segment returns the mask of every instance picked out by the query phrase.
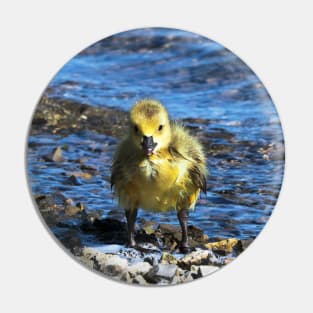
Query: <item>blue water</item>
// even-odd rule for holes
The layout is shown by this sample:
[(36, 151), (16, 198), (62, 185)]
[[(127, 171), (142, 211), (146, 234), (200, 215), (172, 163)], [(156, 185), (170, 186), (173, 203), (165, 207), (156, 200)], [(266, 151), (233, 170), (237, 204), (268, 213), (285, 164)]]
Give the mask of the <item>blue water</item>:
[[(101, 41), (84, 50), (68, 62), (57, 74), (49, 84), (46, 93), (50, 98), (67, 99), (93, 106), (103, 106), (116, 107), (127, 111), (138, 100), (146, 97), (158, 99), (164, 103), (173, 119), (192, 118), (208, 119), (208, 123), (196, 123), (192, 126), (200, 126), (211, 135), (212, 144), (223, 145), (232, 149), (222, 155), (209, 154), (208, 164), (211, 174), (209, 179), (207, 196), (200, 199), (195, 211), (191, 214), (190, 221), (202, 228), (210, 237), (232, 237), (249, 238), (257, 236), (270, 216), (276, 201), (280, 188), (284, 170), (283, 151), (283, 137), (279, 118), (271, 99), (263, 85), (249, 67), (230, 51), (217, 43), (192, 33), (178, 30), (157, 28), (153, 29), (141, 29), (119, 34)], [(64, 137), (53, 135), (30, 136), (29, 141), (37, 148), (30, 148), (28, 156), (30, 180), (33, 193), (45, 194), (60, 191), (74, 200), (86, 203), (89, 210), (103, 210), (105, 217), (109, 211), (118, 212), (116, 202), (112, 198), (108, 179), (110, 175), (110, 164), (117, 139), (93, 133), (79, 133)], [(81, 186), (66, 185), (66, 173), (77, 170), (77, 164), (71, 161), (60, 164), (39, 161), (41, 156), (49, 152), (52, 148), (65, 144), (70, 148), (65, 153), (68, 160), (87, 158), (88, 162), (99, 169), (99, 173), (90, 180), (82, 180)], [(178, 224), (175, 212), (164, 214), (154, 214), (142, 212), (140, 217)], [(233, 138), (229, 140), (213, 135), (221, 130), (232, 134)], [(259, 151), (269, 146), (274, 148), (268, 157)], [(94, 152), (96, 146), (101, 146), (100, 152)]]

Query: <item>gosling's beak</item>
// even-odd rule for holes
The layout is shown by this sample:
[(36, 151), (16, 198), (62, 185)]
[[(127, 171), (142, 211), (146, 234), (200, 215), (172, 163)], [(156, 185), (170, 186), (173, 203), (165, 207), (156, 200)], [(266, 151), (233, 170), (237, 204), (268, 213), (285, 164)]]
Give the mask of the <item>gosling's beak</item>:
[(153, 153), (154, 148), (156, 147), (157, 143), (154, 143), (153, 138), (152, 136), (146, 137), (148, 136), (143, 136), (142, 145), (143, 150), (147, 156), (151, 156)]

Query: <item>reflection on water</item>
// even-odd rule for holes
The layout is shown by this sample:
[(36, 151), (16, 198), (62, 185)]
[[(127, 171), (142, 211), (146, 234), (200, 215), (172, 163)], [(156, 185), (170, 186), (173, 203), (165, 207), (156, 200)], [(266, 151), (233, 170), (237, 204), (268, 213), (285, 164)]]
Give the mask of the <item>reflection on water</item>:
[[(195, 128), (199, 127), (207, 132), (211, 147), (208, 164), (211, 173), (207, 195), (200, 199), (195, 211), (191, 215), (191, 222), (204, 229), (209, 236), (250, 238), (256, 236), (263, 227), (271, 213), (277, 199), (283, 175), (283, 137), (278, 116), (271, 100), (262, 84), (252, 71), (239, 59), (233, 53), (216, 43), (197, 35), (176, 30), (160, 29), (146, 29), (123, 33), (99, 42), (80, 53), (62, 68), (49, 85), (45, 94), (52, 98), (68, 99), (94, 106), (113, 106), (127, 111), (136, 100), (146, 97), (156, 98), (166, 105), (172, 118), (179, 119), (197, 118), (201, 117), (202, 121), (190, 120), (188, 125)], [(36, 135), (29, 138), (30, 147), (28, 157), (31, 186), (34, 194), (43, 194), (61, 192), (74, 200), (86, 203), (89, 210), (103, 210), (104, 215), (117, 208), (116, 201), (112, 199), (109, 181), (111, 160), (117, 139), (90, 132), (82, 132), (63, 137), (56, 135)], [(74, 160), (85, 159), (86, 163), (98, 169), (97, 174), (90, 179), (80, 179), (74, 186), (69, 180), (69, 173), (77, 171), (80, 165)], [(64, 146), (67, 162), (59, 164), (39, 160), (57, 146)], [(160, 214), (143, 212), (139, 216), (158, 221), (178, 224), (175, 212)], [(278, 150), (276, 157), (266, 158), (265, 149), (275, 146)], [(224, 147), (224, 153), (214, 153), (214, 147)], [(204, 124), (203, 119), (209, 122)]]

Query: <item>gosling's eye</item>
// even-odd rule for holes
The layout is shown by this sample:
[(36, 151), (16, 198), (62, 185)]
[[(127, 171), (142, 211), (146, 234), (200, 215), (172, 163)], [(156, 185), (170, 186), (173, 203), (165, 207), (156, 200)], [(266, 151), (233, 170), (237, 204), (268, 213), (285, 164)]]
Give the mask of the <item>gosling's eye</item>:
[(163, 125), (160, 125), (158, 129), (160, 132), (163, 128)]
[(134, 130), (137, 134), (138, 133), (138, 129), (139, 130), (137, 125), (134, 126)]

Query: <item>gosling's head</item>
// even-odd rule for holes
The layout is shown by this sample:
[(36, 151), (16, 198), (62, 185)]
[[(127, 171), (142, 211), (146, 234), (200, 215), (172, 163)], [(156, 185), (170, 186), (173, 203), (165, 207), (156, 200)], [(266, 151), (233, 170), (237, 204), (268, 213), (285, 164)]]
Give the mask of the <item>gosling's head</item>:
[(171, 134), (170, 123), (168, 113), (164, 106), (158, 101), (150, 99), (145, 99), (136, 103), (131, 110), (130, 115), (130, 134), (133, 141), (138, 148), (148, 157), (160, 150), (168, 147), (171, 139)]

